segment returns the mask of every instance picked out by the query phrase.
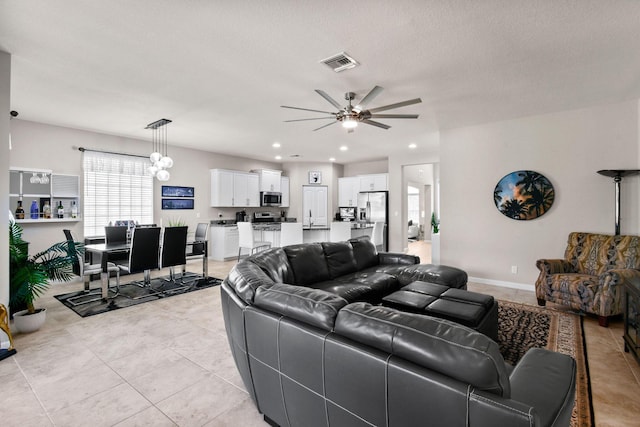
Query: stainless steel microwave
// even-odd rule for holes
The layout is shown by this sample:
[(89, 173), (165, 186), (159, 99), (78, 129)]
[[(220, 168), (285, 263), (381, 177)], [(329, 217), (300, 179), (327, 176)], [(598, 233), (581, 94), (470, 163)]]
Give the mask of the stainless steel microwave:
[(281, 205), (281, 201), (282, 195), (280, 192), (260, 192), (260, 206), (275, 206), (277, 207)]

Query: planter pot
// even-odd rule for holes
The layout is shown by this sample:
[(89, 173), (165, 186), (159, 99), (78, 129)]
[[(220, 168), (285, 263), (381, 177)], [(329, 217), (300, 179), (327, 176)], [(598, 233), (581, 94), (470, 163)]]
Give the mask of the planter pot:
[(40, 329), (44, 323), (46, 319), (46, 309), (42, 308), (43, 309), (36, 309), (36, 312), (33, 314), (28, 314), (28, 310), (24, 310), (14, 313), (13, 319), (15, 328), (18, 332), (23, 333), (28, 333), (36, 331)]
[(440, 234), (438, 233), (433, 233), (431, 236), (431, 248), (432, 258), (431, 263), (434, 264), (440, 264)]

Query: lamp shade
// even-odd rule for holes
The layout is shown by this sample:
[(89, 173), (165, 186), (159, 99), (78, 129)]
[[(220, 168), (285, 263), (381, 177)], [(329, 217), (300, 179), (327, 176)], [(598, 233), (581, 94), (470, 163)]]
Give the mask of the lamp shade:
[(345, 128), (350, 129), (356, 128), (358, 124), (357, 120), (349, 116), (348, 116), (344, 118), (342, 122), (342, 126)]
[(158, 152), (153, 152), (152, 154), (151, 152), (150, 158), (151, 162), (155, 164), (156, 163), (162, 158), (162, 155)]
[(173, 160), (172, 158), (168, 156), (163, 156), (159, 161), (160, 164), (163, 168), (168, 169), (172, 167), (173, 165)]
[(157, 172), (156, 176), (159, 181), (168, 181), (170, 178), (170, 173), (166, 170), (162, 169)]

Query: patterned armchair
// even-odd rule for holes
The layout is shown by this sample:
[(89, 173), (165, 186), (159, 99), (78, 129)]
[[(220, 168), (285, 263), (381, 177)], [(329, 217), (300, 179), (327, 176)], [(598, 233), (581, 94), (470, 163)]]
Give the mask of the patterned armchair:
[(540, 259), (535, 263), (540, 273), (535, 285), (538, 304), (543, 306), (548, 301), (567, 306), (577, 310), (597, 315), (601, 326), (608, 326), (609, 316), (622, 314), (622, 284), (625, 280), (640, 284), (640, 237), (572, 232), (569, 236), (564, 259)]

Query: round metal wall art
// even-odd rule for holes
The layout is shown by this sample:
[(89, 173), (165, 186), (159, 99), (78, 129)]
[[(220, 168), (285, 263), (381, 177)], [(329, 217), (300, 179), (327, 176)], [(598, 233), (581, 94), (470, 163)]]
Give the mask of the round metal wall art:
[(553, 203), (555, 196), (554, 188), (548, 179), (544, 176), (534, 171), (522, 170), (509, 173), (502, 178), (497, 184), (494, 190), (494, 202), (498, 210), (504, 215), (512, 219), (519, 220), (530, 220), (540, 217), (550, 209)]

